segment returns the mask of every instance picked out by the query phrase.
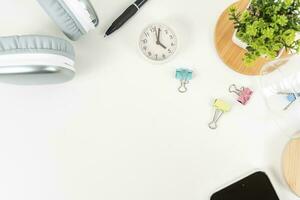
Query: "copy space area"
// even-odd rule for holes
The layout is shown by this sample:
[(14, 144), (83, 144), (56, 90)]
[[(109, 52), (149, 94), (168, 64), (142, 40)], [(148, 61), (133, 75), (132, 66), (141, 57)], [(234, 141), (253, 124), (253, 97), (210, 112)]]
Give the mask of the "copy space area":
[[(257, 169), (267, 171), (281, 199), (297, 200), (284, 183), (281, 168), (281, 155), (285, 145), (289, 139), (289, 135), (282, 132), (272, 118), (259, 91), (259, 78), (240, 75), (228, 68), (219, 58), (215, 49), (214, 38), (215, 25), (219, 16), (233, 1), (229, 0), (212, 0), (207, 2), (196, 0), (151, 0), (126, 25), (108, 38), (103, 38), (105, 32), (111, 23), (133, 1), (129, 0), (93, 0), (92, 2), (99, 15), (100, 23), (98, 28), (73, 44), (76, 51), (76, 77), (73, 81), (59, 85), (25, 87), (0, 84), (1, 97), (0, 132), (0, 200), (176, 200), (208, 200), (211, 194), (232, 181)], [(59, 29), (35, 1), (8, 0), (0, 8), (1, 36), (11, 35), (38, 34), (57, 36), (67, 39)], [(178, 36), (179, 48), (177, 54), (167, 63), (156, 65), (145, 59), (139, 49), (139, 38), (143, 30), (151, 23), (161, 23), (170, 26)], [(220, 121), (218, 130), (212, 131), (207, 127), (214, 114), (212, 104), (215, 98), (233, 98), (228, 92), (228, 86), (233, 84), (249, 86), (256, 92), (247, 106), (237, 105)], [(175, 70), (181, 67), (188, 67), (194, 70), (195, 76), (188, 87), (189, 91), (184, 95), (176, 91), (180, 83), (175, 78)]]

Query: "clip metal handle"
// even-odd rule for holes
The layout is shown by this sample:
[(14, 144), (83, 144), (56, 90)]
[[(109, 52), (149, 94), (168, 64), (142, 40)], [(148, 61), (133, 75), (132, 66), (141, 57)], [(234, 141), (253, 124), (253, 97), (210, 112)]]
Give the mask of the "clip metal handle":
[(181, 80), (181, 84), (179, 88), (178, 89), (179, 92), (182, 93), (186, 93), (188, 91), (187, 84), (189, 84), (189, 81), (187, 80)]
[(229, 90), (230, 93), (234, 93), (239, 96), (240, 96), (240, 94), (243, 89), (244, 88), (238, 89), (237, 86), (235, 84), (231, 84), (233, 85), (230, 85)]
[(292, 101), (282, 110), (286, 111), (297, 101)]
[(218, 123), (221, 117), (223, 116), (224, 112), (219, 110), (216, 110), (213, 118), (213, 121), (209, 123), (209, 128), (213, 130), (217, 129), (218, 127)]
[(210, 129), (214, 130), (218, 128), (218, 123), (221, 118), (222, 117), (224, 113), (229, 112), (231, 109), (231, 105), (224, 101), (219, 99), (216, 99), (214, 102), (213, 107), (215, 107), (216, 108), (212, 122), (211, 121), (208, 125)]
[(285, 95), (287, 100), (288, 100), (289, 104), (285, 107), (284, 108), (283, 110), (286, 111), (295, 103), (300, 96), (300, 93), (284, 92), (278, 92), (278, 95)]

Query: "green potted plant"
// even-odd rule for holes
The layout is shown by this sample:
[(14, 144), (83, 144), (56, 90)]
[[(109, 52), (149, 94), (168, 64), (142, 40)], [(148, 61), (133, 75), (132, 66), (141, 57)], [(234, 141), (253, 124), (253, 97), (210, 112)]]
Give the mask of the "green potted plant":
[(265, 57), (271, 60), (273, 60), (281, 56), (284, 50), (290, 53), (300, 52), (300, 42), (299, 38), (300, 26), (300, 0), (251, 0), (247, 8), (244, 12), (240, 12), (234, 7), (230, 7), (229, 12), (230, 20), (233, 22), (235, 30), (232, 41), (242, 48), (247, 50), (243, 59), (245, 64), (251, 64), (256, 61), (259, 57)]

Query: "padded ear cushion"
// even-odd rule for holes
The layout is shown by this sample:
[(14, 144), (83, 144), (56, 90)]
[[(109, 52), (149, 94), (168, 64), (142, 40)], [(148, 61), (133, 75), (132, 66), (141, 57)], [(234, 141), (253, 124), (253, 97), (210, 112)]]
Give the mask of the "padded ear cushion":
[(68, 37), (72, 40), (78, 40), (82, 35), (86, 34), (86, 32), (80, 23), (76, 18), (74, 15), (66, 5), (63, 0), (37, 0), (47, 13), (55, 22), (65, 34)]
[(76, 59), (75, 58), (75, 54), (73, 46), (67, 41), (66, 40), (53, 37), (36, 35), (28, 35), (24, 36), (16, 36), (0, 37), (0, 55), (10, 54), (27, 53), (48, 53), (53, 54), (62, 55), (69, 58), (72, 60)]
[(70, 81), (75, 76), (74, 61), (75, 55), (73, 47), (68, 41), (53, 37), (34, 35), (28, 35), (24, 36), (18, 36), (0, 37), (0, 81), (6, 83), (22, 85), (28, 85), (55, 84)]

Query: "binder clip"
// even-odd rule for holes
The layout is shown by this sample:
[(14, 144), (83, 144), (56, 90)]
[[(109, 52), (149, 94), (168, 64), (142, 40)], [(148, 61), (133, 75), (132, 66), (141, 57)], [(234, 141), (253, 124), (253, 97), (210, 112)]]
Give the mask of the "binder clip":
[(280, 95), (285, 95), (287, 100), (289, 103), (283, 110), (285, 111), (289, 109), (298, 98), (300, 98), (300, 93), (296, 93), (282, 92), (277, 93)]
[(213, 108), (214, 106), (216, 110), (215, 111), (214, 118), (213, 116), (213, 121), (209, 123), (209, 128), (213, 130), (217, 129), (218, 127), (218, 122), (223, 115), (225, 113), (230, 111), (231, 109), (231, 105), (224, 101), (219, 99), (217, 99), (214, 101)]
[(237, 87), (235, 84), (233, 84), (229, 87), (229, 91), (230, 93), (234, 93), (236, 94), (238, 98), (237, 97), (237, 101), (243, 105), (246, 105), (248, 103), (252, 96), (253, 92), (250, 88), (243, 87), (239, 89)]
[(188, 91), (187, 86), (188, 83), (189, 85), (189, 81), (192, 80), (193, 76), (193, 72), (194, 71), (187, 69), (180, 68), (182, 69), (177, 69), (176, 72), (176, 79), (180, 80), (181, 84), (179, 88), (178, 87), (178, 91), (181, 93), (184, 93)]

